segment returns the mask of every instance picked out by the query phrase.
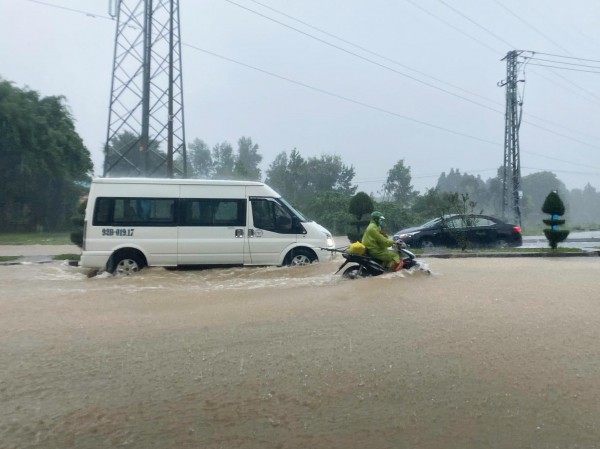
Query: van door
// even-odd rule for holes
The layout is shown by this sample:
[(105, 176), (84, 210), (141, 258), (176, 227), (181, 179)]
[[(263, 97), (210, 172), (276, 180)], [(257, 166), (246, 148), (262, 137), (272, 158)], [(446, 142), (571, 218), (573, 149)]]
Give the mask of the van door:
[(297, 233), (302, 232), (298, 227), (299, 223), (288, 208), (275, 198), (265, 197), (250, 197), (251, 213), (248, 230), (248, 241), (252, 264), (266, 265), (279, 264), (282, 252), (297, 241)]
[[(183, 265), (199, 265), (244, 264), (247, 251), (247, 202), (244, 192), (244, 188), (235, 186), (215, 189), (209, 189), (203, 185), (201, 190), (192, 186), (182, 186), (182, 197), (186, 189), (185, 198), (180, 199), (180, 222), (178, 244), (178, 264)], [(200, 191), (205, 197), (198, 197)], [(235, 190), (241, 190), (237, 196)], [(196, 197), (192, 197), (196, 191)]]

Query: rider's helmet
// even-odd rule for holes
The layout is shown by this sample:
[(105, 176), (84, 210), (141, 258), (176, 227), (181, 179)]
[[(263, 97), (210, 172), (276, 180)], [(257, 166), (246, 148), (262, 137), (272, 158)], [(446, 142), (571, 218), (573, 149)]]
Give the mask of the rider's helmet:
[(383, 225), (385, 218), (382, 213), (378, 211), (375, 211), (371, 213), (371, 219), (379, 226), (383, 226)]

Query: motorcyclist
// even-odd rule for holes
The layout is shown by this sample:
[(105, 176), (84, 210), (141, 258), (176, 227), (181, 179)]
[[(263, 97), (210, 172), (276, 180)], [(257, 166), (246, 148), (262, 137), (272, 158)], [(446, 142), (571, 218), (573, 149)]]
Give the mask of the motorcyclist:
[(388, 249), (391, 246), (395, 246), (395, 242), (388, 237), (382, 230), (384, 224), (385, 218), (382, 213), (378, 211), (374, 211), (371, 215), (371, 220), (362, 238), (362, 243), (367, 249), (369, 255), (378, 261), (386, 268), (391, 271), (398, 271), (402, 269), (403, 264), (397, 251)]

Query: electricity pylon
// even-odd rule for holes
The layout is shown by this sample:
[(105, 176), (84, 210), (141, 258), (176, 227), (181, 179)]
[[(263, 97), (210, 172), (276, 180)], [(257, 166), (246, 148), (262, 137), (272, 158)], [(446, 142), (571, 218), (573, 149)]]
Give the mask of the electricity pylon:
[(109, 0), (110, 15), (116, 19), (116, 28), (107, 137), (105, 147), (104, 176), (133, 176), (186, 177), (186, 158), (179, 8), (179, 0)]
[(521, 179), (520, 158), (519, 131), (522, 115), (522, 101), (519, 97), (517, 83), (525, 80), (518, 80), (519, 63), (518, 58), (521, 52), (514, 50), (507, 53), (506, 57), (501, 60), (507, 60), (507, 76), (506, 80), (498, 83), (499, 87), (506, 86), (506, 101), (505, 124), (503, 179), (503, 200), (502, 213), (504, 218), (521, 225), (521, 210), (520, 206), (521, 194)]

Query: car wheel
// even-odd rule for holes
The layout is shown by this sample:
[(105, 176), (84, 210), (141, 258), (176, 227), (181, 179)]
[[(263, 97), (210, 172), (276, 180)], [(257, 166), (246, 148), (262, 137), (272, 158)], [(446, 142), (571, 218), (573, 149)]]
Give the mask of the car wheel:
[(424, 239), (426, 240), (422, 240), (420, 245), (422, 249), (433, 249), (435, 246), (434, 242), (430, 240)]
[(507, 240), (503, 238), (500, 238), (496, 240), (495, 244), (496, 248), (506, 248), (510, 245), (509, 244)]
[(316, 259), (315, 254), (308, 250), (303, 248), (299, 248), (291, 250), (287, 257), (287, 261), (286, 265), (293, 266), (299, 266), (312, 264)]
[(127, 276), (139, 272), (145, 265), (143, 258), (138, 254), (131, 252), (125, 252), (114, 254), (108, 271), (117, 276)]

